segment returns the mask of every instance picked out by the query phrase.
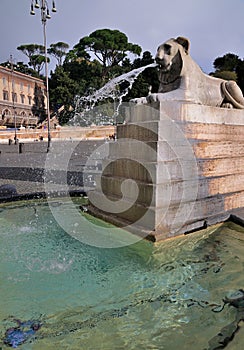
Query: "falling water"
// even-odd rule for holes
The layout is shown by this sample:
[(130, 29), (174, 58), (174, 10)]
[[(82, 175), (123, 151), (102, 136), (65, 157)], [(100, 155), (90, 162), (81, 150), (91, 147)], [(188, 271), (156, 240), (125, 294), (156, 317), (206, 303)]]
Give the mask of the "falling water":
[[(150, 68), (156, 67), (157, 65), (156, 63), (152, 63), (145, 66), (134, 69), (131, 71), (114, 78), (109, 81), (101, 88), (92, 93), (87, 96), (83, 96), (81, 97), (77, 96), (75, 102), (75, 116), (71, 122), (73, 124), (77, 125), (77, 121), (80, 119), (85, 122), (86, 120), (85, 112), (92, 110), (95, 106), (97, 102), (108, 98), (112, 98), (114, 102), (116, 99), (118, 102), (115, 114), (118, 113), (118, 110), (122, 102), (123, 97), (126, 96), (130, 89), (131, 89), (134, 82), (137, 78), (145, 69)], [(122, 82), (128, 82), (129, 84), (124, 90), (120, 92), (116, 89)]]

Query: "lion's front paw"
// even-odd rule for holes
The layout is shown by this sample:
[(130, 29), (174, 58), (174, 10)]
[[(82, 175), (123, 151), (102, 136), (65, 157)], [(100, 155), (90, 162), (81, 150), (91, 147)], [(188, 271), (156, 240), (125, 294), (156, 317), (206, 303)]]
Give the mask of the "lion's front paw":
[(233, 109), (234, 108), (232, 103), (226, 102), (222, 104), (221, 107), (224, 108)]
[(130, 100), (130, 102), (138, 104), (146, 104), (148, 102), (146, 97), (141, 97), (139, 98), (135, 98)]
[(158, 94), (159, 93), (155, 93), (148, 95), (146, 98), (147, 102), (150, 103), (159, 101)]

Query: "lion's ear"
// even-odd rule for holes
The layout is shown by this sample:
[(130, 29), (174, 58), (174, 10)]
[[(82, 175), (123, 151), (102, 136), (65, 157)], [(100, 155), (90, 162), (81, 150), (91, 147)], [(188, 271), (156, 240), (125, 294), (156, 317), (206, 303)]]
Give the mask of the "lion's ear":
[(176, 43), (177, 42), (181, 45), (182, 45), (184, 49), (187, 54), (189, 53), (190, 42), (187, 38), (183, 37), (179, 37), (176, 39)]

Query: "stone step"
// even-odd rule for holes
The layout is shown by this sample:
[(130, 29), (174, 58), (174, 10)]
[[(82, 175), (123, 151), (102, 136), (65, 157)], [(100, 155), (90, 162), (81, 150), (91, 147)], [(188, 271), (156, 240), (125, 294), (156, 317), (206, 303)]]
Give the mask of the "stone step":
[(128, 221), (117, 216), (111, 216), (111, 215), (96, 209), (94, 206), (90, 205), (88, 207), (88, 212), (93, 215), (118, 227), (122, 228), (126, 228), (126, 230), (137, 236), (136, 240), (138, 237), (145, 238), (150, 241), (155, 242), (156, 241), (155, 236), (155, 232), (152, 230), (148, 229), (148, 231), (145, 227), (138, 225), (133, 225)]
[(161, 120), (157, 121), (147, 121), (132, 123), (128, 124), (118, 125), (117, 130), (117, 137), (119, 140), (124, 138), (131, 139), (140, 140), (144, 142), (153, 141), (167, 141), (170, 143), (176, 144), (180, 142), (182, 138), (186, 140), (183, 129), (184, 123), (180, 122), (177, 123), (166, 117)]
[(113, 159), (126, 158), (137, 160), (141, 160), (149, 162), (162, 161), (169, 161), (177, 159), (188, 160), (195, 159), (192, 146), (184, 139), (176, 141), (173, 143), (166, 141), (144, 142), (136, 140), (128, 139), (123, 139), (116, 142), (109, 144), (109, 158)]
[[(154, 231), (154, 235), (160, 235), (160, 238), (166, 238), (180, 234), (203, 226), (204, 222), (209, 222), (209, 224), (213, 224), (228, 218), (229, 214), (229, 211), (237, 205), (243, 206), (244, 191), (239, 193), (229, 194), (225, 196), (213, 196), (208, 198), (204, 198), (200, 200), (186, 202), (161, 208), (152, 206), (148, 207), (145, 207), (137, 203), (132, 202), (128, 199), (123, 199), (121, 206), (120, 198), (110, 195), (106, 197), (100, 192), (96, 190), (89, 193), (90, 204), (97, 210), (106, 216), (106, 221), (113, 222), (114, 218), (120, 219), (126, 223), (127, 227), (125, 228), (130, 230), (130, 226), (134, 228), (138, 227), (142, 227), (148, 232), (149, 230)], [(124, 205), (129, 209), (119, 212), (121, 211), (116, 210)], [(107, 205), (105, 202), (105, 198), (112, 202)]]
[(237, 142), (243, 142), (244, 125), (224, 125), (216, 124), (190, 123), (186, 123), (181, 125), (182, 130), (184, 133), (187, 139), (200, 140), (219, 142), (233, 141), (233, 135), (235, 135), (234, 139), (236, 143)]
[[(205, 179), (206, 181), (206, 185), (205, 185), (208, 190), (208, 195), (226, 194), (231, 193), (242, 191), (244, 191), (244, 171), (243, 173), (231, 175), (227, 175), (219, 177)], [(201, 180), (199, 180), (199, 185), (201, 182)]]
[[(102, 176), (100, 181), (96, 181), (97, 186), (96, 188), (108, 196), (113, 194), (119, 198), (122, 197), (122, 190), (126, 185), (126, 190), (124, 190), (124, 196), (127, 195), (127, 199), (134, 200), (141, 205), (162, 207), (184, 201), (184, 202), (194, 200), (199, 197), (200, 191), (199, 192), (200, 185), (197, 179), (190, 181), (167, 181), (164, 183), (155, 185), (155, 184), (119, 177)], [(201, 196), (206, 197), (207, 186), (202, 186)], [(204, 178), (202, 181), (205, 182)]]
[[(97, 190), (89, 192), (88, 196), (90, 205), (94, 207), (99, 211), (104, 213), (110, 217), (118, 217), (127, 222), (131, 225), (138, 225), (143, 227), (147, 230), (153, 230), (155, 223), (155, 208), (151, 207), (147, 207), (133, 201), (129, 199), (122, 199), (117, 196), (113, 195), (106, 196), (101, 192)], [(108, 221), (111, 222), (110, 218)]]
[(225, 204), (224, 209), (227, 211), (234, 210), (232, 209), (240, 208), (244, 207), (244, 191), (241, 191), (239, 192), (228, 194), (225, 196)]
[[(127, 193), (129, 194), (129, 198), (134, 198), (138, 195), (137, 201), (143, 204), (159, 206), (163, 206), (163, 203), (170, 201), (171, 204), (181, 201), (187, 201), (205, 198), (221, 194), (235, 193), (236, 192), (244, 191), (244, 174), (240, 174), (238, 175), (231, 175), (222, 177), (210, 178), (202, 178), (185, 181), (169, 181), (165, 180), (165, 183), (155, 184), (134, 180), (135, 184), (126, 181), (126, 185), (128, 188)], [(107, 195), (111, 195), (113, 194), (119, 197), (122, 196), (121, 186), (124, 181), (133, 180), (128, 178), (102, 175), (100, 181), (96, 180), (97, 188), (102, 191)], [(138, 186), (138, 193), (135, 191), (134, 186)], [(158, 189), (156, 196), (156, 185)]]
[(127, 124), (119, 125), (117, 127), (117, 138), (120, 139), (125, 138), (130, 139), (134, 139), (142, 141), (157, 141), (158, 139), (158, 122), (150, 121), (152, 122), (139, 123), (135, 124), (131, 124), (125, 125)]
[(238, 157), (244, 156), (244, 142), (242, 142), (234, 140), (233, 141), (225, 142), (199, 142), (194, 144), (193, 147), (195, 155), (197, 159), (202, 159), (211, 158), (209, 159), (217, 158)]
[(102, 174), (104, 175), (111, 176), (134, 179), (139, 181), (152, 183), (157, 184), (163, 184), (166, 182), (185, 179), (183, 180), (195, 180), (198, 176), (198, 168), (196, 162), (193, 160), (181, 160), (156, 162), (133, 160), (125, 158), (117, 159), (110, 159), (110, 158), (103, 161), (103, 167)]
[(151, 103), (150, 105), (146, 104), (142, 105), (136, 104), (130, 104), (130, 107), (128, 107), (125, 113), (126, 115), (125, 119), (126, 123), (136, 122), (141, 121), (155, 121), (160, 120), (160, 118), (159, 103), (157, 102), (155, 103)]
[(229, 158), (222, 158), (199, 160), (197, 161), (199, 172), (199, 176), (210, 177), (222, 176), (239, 174), (243, 174), (244, 164), (244, 157), (233, 157)]

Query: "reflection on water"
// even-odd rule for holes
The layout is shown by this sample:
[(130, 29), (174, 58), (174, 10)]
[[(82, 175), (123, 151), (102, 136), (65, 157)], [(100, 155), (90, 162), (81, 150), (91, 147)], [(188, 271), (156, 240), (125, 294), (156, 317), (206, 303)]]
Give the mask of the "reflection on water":
[[(87, 246), (66, 234), (55, 222), (46, 204), (28, 202), (21, 206), (16, 205), (3, 207), (0, 213), (0, 277), (1, 281), (0, 298), (0, 336), (3, 340), (6, 329), (13, 326), (13, 317), (23, 320), (40, 319), (43, 325), (36, 335), (35, 341), (23, 344), (20, 348), (40, 350), (47, 349), (107, 349), (160, 349), (173, 350), (177, 349), (202, 350), (208, 348), (208, 341), (212, 338), (226, 325), (235, 320), (236, 308), (227, 306), (220, 312), (214, 312), (223, 305), (222, 301), (226, 294), (244, 287), (243, 275), (244, 257), (244, 228), (231, 223), (216, 226), (194, 234), (178, 238), (155, 245), (145, 241), (126, 247), (114, 249), (104, 249)], [(226, 349), (241, 350), (244, 339), (244, 332), (242, 328)], [(66, 216), (70, 209), (65, 202), (58, 207)]]

